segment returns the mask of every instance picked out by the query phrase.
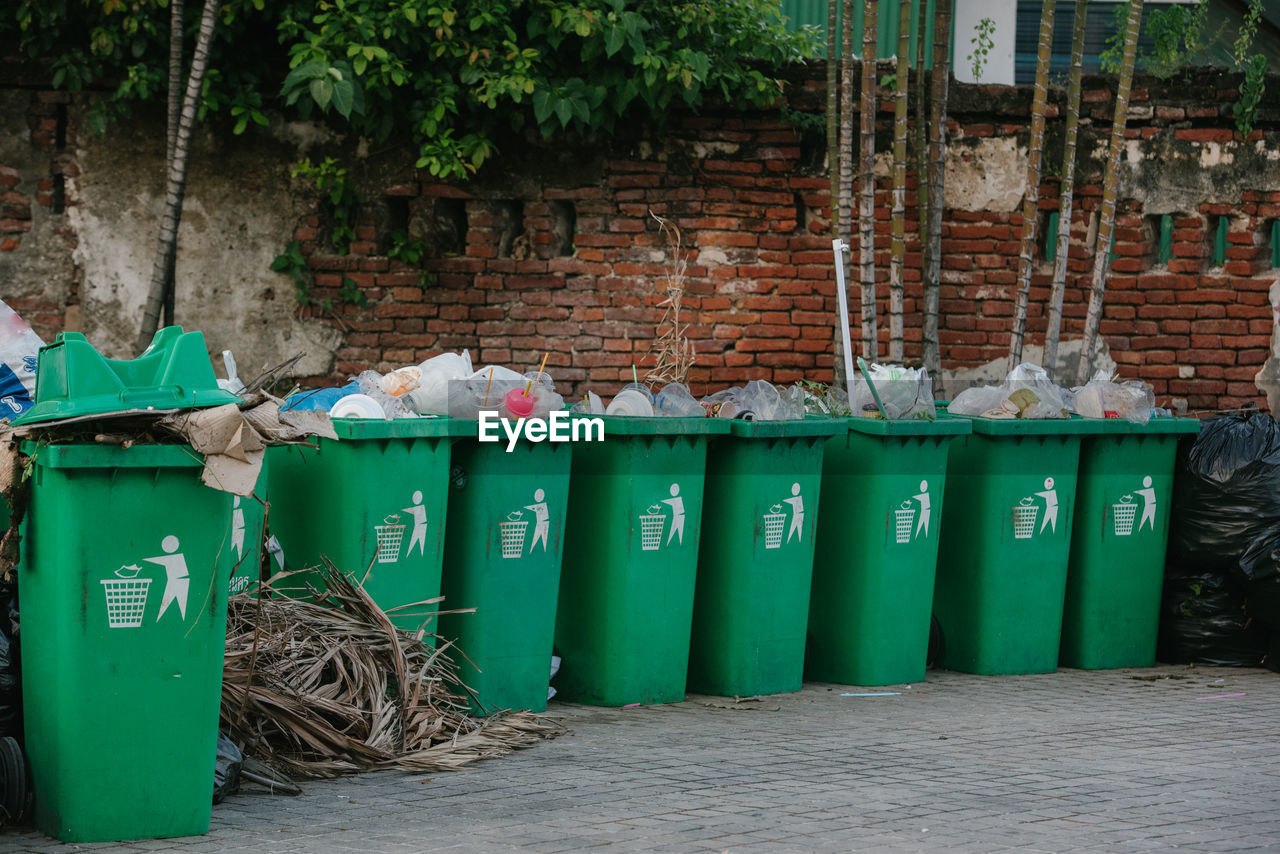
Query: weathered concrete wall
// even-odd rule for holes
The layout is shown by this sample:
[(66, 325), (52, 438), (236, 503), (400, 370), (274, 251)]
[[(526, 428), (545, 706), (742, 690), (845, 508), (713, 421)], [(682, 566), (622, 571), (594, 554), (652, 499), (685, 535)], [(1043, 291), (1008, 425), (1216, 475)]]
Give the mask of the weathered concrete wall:
[[(83, 103), (55, 96), (9, 91), (1, 94), (0, 113), (7, 120), (0, 132), (0, 178), (15, 182), (10, 192), (31, 199), (28, 227), (11, 236), (18, 242), (0, 254), (0, 293), (47, 338), (65, 329), (83, 331), (98, 350), (113, 358), (131, 358), (150, 279), (163, 201), (164, 127), (158, 116), (142, 115), (100, 136), (82, 130)], [(175, 299), (175, 323), (204, 331), (211, 354), (232, 347), (244, 373), (253, 373), (298, 351), (308, 353), (302, 369), (314, 374), (329, 373), (342, 332), (329, 324), (297, 316), (290, 283), (268, 269), (311, 202), (293, 192), (288, 167), (298, 157), (299, 145), (281, 124), (274, 134), (245, 138), (201, 128), (194, 136), (179, 239)], [(63, 199), (60, 206), (45, 186), (63, 174)], [(39, 116), (33, 131), (26, 126), (29, 111)]]
[[(536, 365), (545, 350), (563, 391), (616, 382), (648, 364), (668, 258), (650, 211), (678, 225), (688, 257), (684, 319), (699, 358), (691, 378), (696, 392), (749, 378), (829, 380), (834, 293), (823, 134), (799, 132), (774, 111), (709, 113), (675, 118), (662, 130), (630, 126), (607, 138), (546, 143), (535, 137), (505, 141), (498, 160), (467, 184), (443, 184), (414, 172), (410, 150), (345, 143), (313, 125), (275, 125), (237, 137), (207, 128), (198, 133), (180, 242), (178, 323), (205, 330), (212, 352), (232, 346), (246, 371), (307, 350), (302, 373), (318, 380), (418, 361), (445, 349), (471, 348), (476, 361)], [(1244, 141), (1232, 131), (1233, 78), (1209, 73), (1165, 83), (1140, 80), (1133, 91), (1113, 262), (1101, 333), (1121, 373), (1150, 380), (1162, 402), (1181, 397), (1198, 409), (1258, 402), (1280, 371), (1270, 230), (1280, 210), (1280, 79), (1270, 84), (1257, 131)], [(84, 104), (70, 102), (65, 130), (58, 131), (59, 95), (7, 93), (0, 146), (0, 282), (46, 334), (80, 323), (106, 353), (126, 355), (141, 313), (161, 198), (162, 124), (154, 116), (90, 139), (77, 128)], [(957, 86), (953, 89), (944, 227), (941, 338), (944, 367), (961, 372), (1001, 358), (1007, 349), (1020, 234), (1030, 92), (1002, 87)], [(1080, 336), (1111, 106), (1109, 80), (1091, 78), (1086, 93), (1064, 336)], [(349, 255), (331, 254), (319, 201), (287, 175), (303, 150), (340, 156), (362, 184), (365, 200)], [(267, 268), (291, 238), (301, 242), (314, 278), (313, 298), (335, 307), (296, 306), (290, 279)], [(889, 208), (888, 161), (882, 154), (877, 170), (878, 270), (883, 354)], [(920, 245), (908, 244), (906, 302), (907, 358), (920, 358)], [(1028, 345), (1042, 343), (1050, 267), (1040, 250), (1031, 295)], [(1062, 123), (1051, 120), (1039, 223), (1056, 207)], [(798, 71), (790, 91), (793, 109), (817, 113), (823, 109), (823, 71)], [(417, 267), (385, 255), (396, 227), (426, 241), (430, 255)], [(1159, 220), (1173, 216), (1172, 258), (1158, 258)], [(348, 278), (370, 302), (364, 307), (342, 304), (338, 293)], [(1213, 260), (1212, 243), (1221, 217), (1228, 223), (1225, 262)], [(878, 149), (889, 150), (891, 109), (880, 107)], [(66, 213), (53, 212), (52, 179), (64, 175)], [(908, 233), (915, 231), (914, 184), (908, 197)]]

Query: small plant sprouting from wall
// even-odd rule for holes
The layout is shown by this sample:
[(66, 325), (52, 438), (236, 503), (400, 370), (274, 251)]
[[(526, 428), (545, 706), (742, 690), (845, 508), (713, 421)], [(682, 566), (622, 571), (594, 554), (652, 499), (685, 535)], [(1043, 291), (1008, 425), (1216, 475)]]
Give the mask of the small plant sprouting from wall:
[(975, 27), (975, 36), (970, 40), (974, 50), (966, 57), (970, 63), (974, 81), (980, 82), (991, 51), (994, 47), (995, 21), (989, 17), (982, 17)]
[(356, 239), (355, 222), (361, 199), (345, 167), (340, 166), (335, 158), (327, 157), (321, 162), (314, 165), (309, 158), (303, 158), (292, 170), (291, 177), (312, 181), (318, 191), (324, 194), (324, 207), (330, 223), (329, 243), (338, 254), (345, 255), (349, 251), (351, 243)]

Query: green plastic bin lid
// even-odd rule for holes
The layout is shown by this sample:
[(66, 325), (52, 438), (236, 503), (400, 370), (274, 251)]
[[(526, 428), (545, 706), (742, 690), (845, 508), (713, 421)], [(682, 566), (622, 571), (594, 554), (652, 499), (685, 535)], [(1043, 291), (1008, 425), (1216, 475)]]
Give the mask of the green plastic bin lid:
[(731, 435), (740, 438), (755, 438), (762, 439), (819, 437), (832, 436), (845, 432), (848, 428), (847, 419), (835, 417), (807, 417), (803, 419), (783, 420), (754, 420), (750, 421), (735, 419), (729, 420)]
[(202, 333), (198, 331), (184, 333), (181, 327), (171, 326), (159, 330), (142, 356), (132, 360), (110, 360), (98, 353), (80, 332), (60, 332), (54, 343), (41, 348), (38, 362), (34, 405), (12, 423), (21, 425), (68, 418), (147, 409), (163, 410), (208, 407), (240, 402), (239, 396), (218, 387)]
[(137, 444), (127, 447), (94, 443), (57, 445), (23, 441), (22, 452), (33, 457), (37, 465), (53, 469), (101, 468), (106, 469), (129, 468), (202, 468), (206, 459), (187, 444)]
[(369, 440), (374, 439), (475, 437), (477, 433), (477, 421), (473, 419), (460, 419), (441, 416), (437, 417), (407, 417), (390, 420), (361, 418), (332, 418), (333, 428), (339, 440)]
[(948, 415), (944, 410), (940, 410), (934, 420), (918, 418), (889, 420), (862, 416), (847, 418), (848, 428), (852, 431), (870, 435), (885, 436), (949, 436), (966, 435), (973, 431), (971, 424), (967, 419)]
[(574, 413), (574, 419), (600, 419), (604, 425), (605, 435), (724, 435), (730, 432), (730, 420), (726, 419), (698, 417), (679, 418), (656, 416), (652, 417), (642, 416), (596, 415), (583, 413)]
[(1118, 418), (1109, 418), (1101, 419), (1080, 417), (1087, 426), (1087, 432), (1102, 435), (1138, 435), (1197, 434), (1200, 429), (1200, 422), (1197, 418), (1174, 417), (1153, 417), (1145, 425)]

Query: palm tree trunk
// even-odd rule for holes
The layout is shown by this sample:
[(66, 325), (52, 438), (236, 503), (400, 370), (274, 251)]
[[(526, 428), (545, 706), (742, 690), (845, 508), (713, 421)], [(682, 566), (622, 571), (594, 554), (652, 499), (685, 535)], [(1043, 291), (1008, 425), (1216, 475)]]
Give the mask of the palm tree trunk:
[(928, 255), (924, 276), (923, 332), (922, 337), (924, 364), (933, 375), (936, 384), (941, 362), (938, 335), (938, 321), (941, 256), (941, 233), (944, 196), (946, 141), (946, 108), (950, 73), (949, 54), (951, 31), (951, 0), (937, 0), (934, 37), (934, 56), (932, 72), (932, 93), (931, 126), (929, 150), (929, 203), (927, 230)]
[(209, 46), (216, 26), (217, 0), (205, 0), (199, 32), (188, 79), (183, 107), (168, 167), (166, 197), (148, 297), (137, 344), (138, 351), (142, 351), (149, 345), (158, 325), (164, 296), (167, 271), (173, 268), (176, 257), (176, 243), (185, 185), (190, 136), (195, 120), (204, 77), (209, 62)]
[[(844, 61), (838, 11), (841, 0), (828, 0), (827, 55), (827, 109), (826, 120), (827, 162), (829, 183), (830, 235), (833, 239), (841, 239), (840, 174), (837, 164), (841, 161), (841, 147), (839, 141), (840, 123), (840, 73)], [(848, 379), (844, 377), (843, 338), (840, 324), (834, 326), (834, 350), (833, 379), (836, 387), (844, 388)]]
[[(853, 20), (854, 0), (843, 0), (842, 19), (840, 108), (838, 217), (843, 240), (848, 245), (852, 246), (852, 194), (853, 172), (853, 68), (849, 57), (850, 49), (853, 43)], [(843, 346), (841, 342), (837, 346), (835, 372), (836, 383), (842, 387), (847, 384), (849, 378), (843, 376), (844, 371)], [(845, 265), (846, 282), (851, 279), (851, 257), (847, 253), (841, 256), (841, 263)]]
[[(183, 30), (184, 0), (170, 0), (170, 43), (168, 79), (166, 165), (172, 160), (177, 137), (181, 106), (183, 65)], [(174, 323), (174, 268), (171, 264), (166, 274), (163, 325), (168, 326)]]
[(916, 168), (917, 218), (917, 230), (921, 255), (922, 280), (924, 270), (928, 265), (928, 244), (926, 230), (927, 214), (930, 202), (928, 181), (927, 132), (928, 118), (930, 106), (926, 94), (926, 46), (929, 0), (919, 0), (919, 8), (917, 21), (916, 72), (915, 86), (916, 112), (914, 136)]
[(902, 363), (904, 359), (903, 322), (904, 299), (905, 233), (905, 208), (907, 161), (907, 97), (909, 65), (911, 13), (911, 0), (901, 0), (898, 12), (898, 44), (895, 80), (894, 159), (891, 230), (892, 236), (889, 278), (889, 319), (890, 333), (888, 358), (891, 363)]
[(875, 272), (875, 189), (874, 168), (875, 146), (875, 124), (877, 101), (877, 32), (878, 0), (865, 0), (864, 10), (860, 118), (861, 163), (860, 168), (859, 256), (861, 271), (861, 320), (863, 357), (869, 360), (878, 359), (878, 347)]
[(1077, 375), (1077, 383), (1083, 385), (1088, 379), (1092, 369), (1096, 343), (1101, 316), (1114, 227), (1114, 216), (1117, 203), (1119, 163), (1124, 134), (1143, 4), (1142, 0), (1130, 0), (1122, 63), (1116, 93), (1114, 117), (1106, 167), (1089, 302)]
[(1049, 68), (1051, 56), (1056, 0), (1043, 0), (1040, 26), (1037, 63), (1031, 119), (1031, 133), (1028, 153), (1027, 184), (1024, 201), (1018, 279), (1016, 289), (1014, 314), (1010, 343), (1010, 370), (1021, 362), (1024, 341), (1038, 222), (1039, 191), (1041, 176)]
[(1060, 205), (1056, 251), (1046, 331), (1043, 365), (1050, 379), (1054, 378), (1057, 360), (1062, 313), (1069, 256), (1077, 144), (1082, 83), (1081, 83), (1088, 0), (1076, 0), (1074, 13), (1070, 75), (1068, 89), (1062, 182), (1060, 188)]

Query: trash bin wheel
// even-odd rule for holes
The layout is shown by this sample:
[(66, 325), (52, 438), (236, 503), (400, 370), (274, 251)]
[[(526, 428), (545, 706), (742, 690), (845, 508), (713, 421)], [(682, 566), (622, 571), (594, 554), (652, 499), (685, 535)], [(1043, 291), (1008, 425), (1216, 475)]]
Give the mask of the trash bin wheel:
[(27, 800), (27, 773), (25, 757), (19, 744), (13, 737), (0, 737), (0, 826), (15, 825), (21, 820)]

